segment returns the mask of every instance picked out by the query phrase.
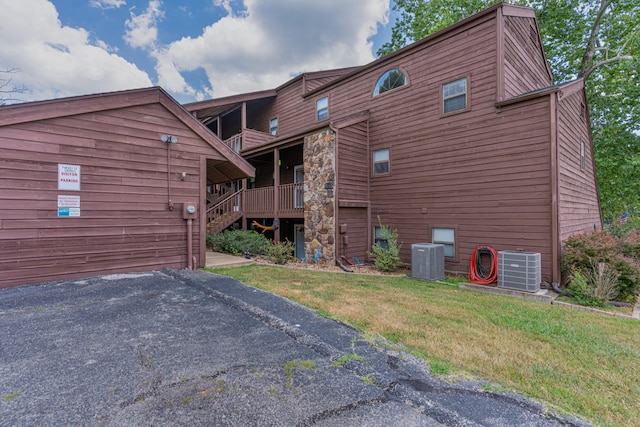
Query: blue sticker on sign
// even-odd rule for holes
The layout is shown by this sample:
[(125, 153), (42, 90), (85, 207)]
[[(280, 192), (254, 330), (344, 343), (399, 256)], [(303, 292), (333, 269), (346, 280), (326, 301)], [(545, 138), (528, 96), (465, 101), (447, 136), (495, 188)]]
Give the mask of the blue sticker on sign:
[(63, 208), (58, 208), (58, 217), (79, 217), (80, 215), (80, 208), (68, 207), (61, 207)]

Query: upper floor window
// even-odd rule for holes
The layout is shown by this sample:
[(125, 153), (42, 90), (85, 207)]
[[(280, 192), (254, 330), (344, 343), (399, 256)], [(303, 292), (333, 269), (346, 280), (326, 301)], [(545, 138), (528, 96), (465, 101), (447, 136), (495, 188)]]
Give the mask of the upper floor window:
[(328, 118), (329, 114), (328, 99), (328, 97), (324, 97), (316, 101), (317, 120), (322, 120)]
[(270, 120), (269, 131), (270, 134), (275, 136), (278, 132), (278, 118), (274, 118)]
[(580, 164), (581, 170), (584, 170), (586, 165), (585, 160), (585, 143), (582, 139), (580, 145)]
[(382, 149), (380, 150), (373, 151), (373, 174), (376, 175), (385, 174), (389, 173), (390, 167), (390, 153), (389, 149)]
[(407, 84), (407, 80), (405, 74), (401, 71), (397, 69), (393, 69), (384, 73), (378, 80), (374, 88), (373, 97), (396, 88), (401, 87)]
[(463, 78), (447, 83), (443, 85), (443, 108), (444, 114), (455, 111), (467, 109), (467, 78)]

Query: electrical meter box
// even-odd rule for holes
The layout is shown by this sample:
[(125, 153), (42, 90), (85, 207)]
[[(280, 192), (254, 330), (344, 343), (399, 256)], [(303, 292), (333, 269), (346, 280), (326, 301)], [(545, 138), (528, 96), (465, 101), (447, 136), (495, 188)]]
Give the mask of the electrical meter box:
[(188, 202), (183, 204), (183, 217), (185, 220), (190, 219), (196, 219), (197, 212), (197, 208), (195, 203), (192, 203)]

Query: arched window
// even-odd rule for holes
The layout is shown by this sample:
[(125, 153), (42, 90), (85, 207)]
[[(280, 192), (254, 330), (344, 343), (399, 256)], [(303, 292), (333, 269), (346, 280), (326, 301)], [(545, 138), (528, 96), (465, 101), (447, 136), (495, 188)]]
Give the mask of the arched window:
[(383, 93), (396, 88), (403, 86), (407, 84), (407, 79), (404, 73), (397, 69), (391, 69), (384, 73), (378, 80), (376, 84), (373, 93), (373, 97)]

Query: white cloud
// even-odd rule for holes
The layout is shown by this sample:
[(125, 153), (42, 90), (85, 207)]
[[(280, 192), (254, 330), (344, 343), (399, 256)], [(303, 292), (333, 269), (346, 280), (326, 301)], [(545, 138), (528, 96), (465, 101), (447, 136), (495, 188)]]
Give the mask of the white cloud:
[(215, 5), (222, 7), (227, 11), (227, 16), (204, 29), (201, 35), (195, 38), (187, 37), (172, 43), (160, 52), (156, 52), (163, 65), (156, 68), (161, 82), (175, 78), (176, 73), (192, 71), (202, 68), (206, 72), (216, 97), (276, 87), (292, 77), (292, 73), (302, 71), (315, 71), (363, 64), (373, 60), (372, 44), (368, 39), (376, 33), (378, 23), (387, 24), (389, 11), (389, 0), (362, 0), (357, 2), (340, 0), (324, 0), (320, 2), (302, 2), (298, 0), (244, 0), (245, 9), (241, 15), (234, 14), (229, 0), (216, 0)]
[(233, 10), (231, 4), (231, 0), (214, 0), (214, 5), (220, 7), (222, 7), (226, 11), (228, 16), (232, 16), (234, 15)]
[(88, 33), (85, 29), (62, 26), (54, 5), (46, 0), (0, 0), (0, 9), (5, 17), (0, 24), (0, 69), (20, 68), (21, 72), (12, 75), (14, 84), (26, 86), (30, 92), (21, 96), (25, 100), (34, 100), (151, 86), (152, 82), (147, 74), (121, 57), (107, 52), (101, 42), (98, 46), (91, 44)]
[(124, 5), (126, 5), (126, 1), (124, 0), (90, 0), (89, 4), (93, 7), (99, 8), (102, 9), (109, 9), (118, 8)]
[[(171, 28), (171, 32), (163, 33), (165, 15), (179, 10), (186, 17), (185, 8), (194, 13), (202, 13), (204, 6), (177, 6), (169, 2), (165, 13), (161, 0), (109, 0), (89, 0), (94, 7), (115, 9), (130, 4), (129, 19), (125, 23), (124, 44), (147, 56), (155, 64), (156, 82), (181, 100), (191, 101), (277, 87), (300, 72), (322, 70), (364, 64), (374, 59), (370, 37), (376, 34), (378, 24), (386, 24), (389, 16), (389, 0), (323, 0), (318, 2), (293, 0), (210, 0), (209, 6), (224, 9), (224, 17), (202, 29), (198, 36), (183, 38), (164, 45), (159, 42), (180, 29)], [(117, 54), (130, 49), (114, 44), (113, 38), (82, 29), (62, 25), (55, 6), (48, 0), (0, 0), (0, 9), (6, 19), (0, 20), (0, 70), (18, 68), (23, 71), (12, 75), (15, 84), (32, 90), (23, 99), (32, 100), (150, 86), (154, 84), (147, 73)], [(194, 75), (208, 79), (208, 83), (191, 83)]]
[(135, 15), (131, 10), (131, 18), (125, 22), (128, 29), (124, 36), (125, 43), (134, 48), (151, 49), (155, 48), (157, 37), (157, 23), (164, 17), (164, 13), (161, 8), (162, 3), (158, 0), (151, 0), (148, 5), (146, 11), (139, 15)]

